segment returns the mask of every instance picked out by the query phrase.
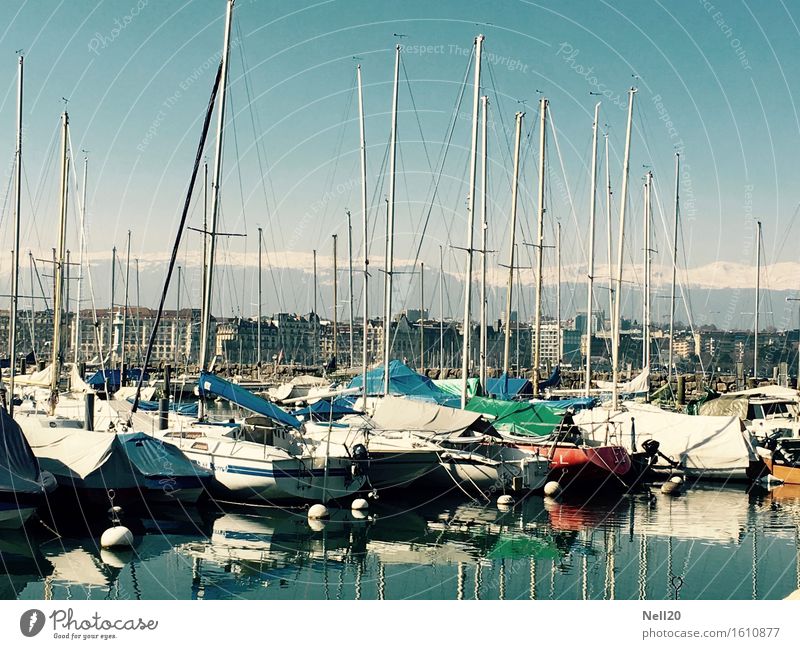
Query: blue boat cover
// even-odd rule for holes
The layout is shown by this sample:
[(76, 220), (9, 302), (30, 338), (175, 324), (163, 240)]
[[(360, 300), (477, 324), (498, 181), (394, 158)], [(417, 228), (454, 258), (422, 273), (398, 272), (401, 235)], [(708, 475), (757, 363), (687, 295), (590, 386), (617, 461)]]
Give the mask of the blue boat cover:
[[(434, 402), (440, 405), (459, 407), (460, 398), (437, 387), (432, 380), (416, 372), (397, 359), (389, 362), (389, 394), (412, 397)], [(373, 396), (384, 395), (384, 366), (379, 366), (367, 372), (367, 394)], [(363, 376), (358, 375), (349, 384), (349, 388), (363, 388)]]
[(546, 408), (554, 412), (565, 413), (568, 409), (577, 412), (581, 410), (596, 408), (599, 404), (598, 398), (590, 397), (581, 397), (577, 398), (542, 400), (531, 400), (530, 403)]
[(252, 393), (238, 385), (234, 384), (206, 371), (200, 373), (199, 389), (202, 396), (218, 396), (236, 405), (279, 422), (297, 429), (302, 427), (301, 422), (287, 412), (268, 401)]
[[(198, 407), (197, 403), (177, 403), (171, 400), (169, 406), (170, 411), (174, 412), (180, 415), (189, 416), (197, 416), (198, 412)], [(158, 410), (159, 406), (159, 402), (156, 400), (140, 400), (138, 406), (141, 411), (154, 412)], [(134, 401), (134, 397), (130, 397), (126, 400), (132, 404)]]
[(531, 381), (525, 378), (511, 378), (505, 373), (498, 378), (491, 378), (487, 379), (486, 394), (491, 397), (504, 400), (511, 400), (517, 398), (530, 398), (533, 394), (533, 387)]
[(143, 433), (118, 433), (117, 437), (131, 466), (145, 477), (210, 477), (212, 473), (191, 461), (177, 447)]
[(0, 491), (30, 494), (38, 494), (43, 492), (39, 464), (19, 426), (7, 413), (4, 409), (0, 408)]
[(353, 408), (351, 403), (341, 398), (337, 398), (332, 401), (324, 400), (317, 401), (313, 404), (301, 409), (294, 411), (292, 414), (297, 417), (304, 416), (319, 420), (326, 421), (336, 420), (346, 415), (357, 414), (362, 414)]
[[(106, 369), (105, 374), (109, 387), (116, 388), (120, 387), (120, 378), (121, 374), (119, 369)], [(92, 376), (88, 378), (87, 383), (94, 388), (100, 388), (104, 386), (106, 382), (102, 369), (96, 371)], [(130, 382), (138, 382), (142, 371), (139, 367), (126, 370), (126, 379)], [(145, 373), (145, 381), (150, 377)]]

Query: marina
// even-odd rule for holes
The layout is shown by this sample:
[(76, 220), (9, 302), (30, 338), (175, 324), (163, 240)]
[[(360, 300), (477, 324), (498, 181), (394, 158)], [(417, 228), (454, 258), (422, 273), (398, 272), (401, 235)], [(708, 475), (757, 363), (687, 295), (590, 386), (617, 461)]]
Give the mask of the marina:
[[(800, 598), (800, 322), (793, 319), (798, 271), (786, 250), (798, 211), (787, 222), (762, 194), (759, 217), (748, 207), (740, 243), (729, 218), (711, 227), (713, 209), (730, 210), (730, 193), (700, 187), (691, 174), (716, 172), (717, 160), (697, 162), (700, 127), (691, 142), (674, 143), (670, 117), (643, 69), (616, 66), (617, 100), (574, 79), (579, 51), (564, 40), (534, 81), (523, 67), (496, 63), (511, 42), (521, 51), (553, 45), (487, 21), (455, 20), (447, 31), (460, 45), (422, 44), (405, 27), (424, 30), (426, 20), (403, 18), (393, 32), (356, 45), (338, 39), (329, 53), (312, 39), (284, 42), (273, 3), (215, 0), (181, 15), (202, 45), (160, 41), (164, 7), (138, 6), (112, 39), (93, 35), (86, 75), (116, 59), (130, 33), (143, 28), (159, 43), (159, 72), (150, 58), (125, 79), (147, 102), (172, 87), (138, 145), (125, 130), (96, 136), (119, 118), (104, 113), (98, 128), (84, 98), (38, 103), (59, 82), (44, 74), (38, 50), (15, 54), (13, 159), (0, 213), (0, 238), (11, 252), (7, 310), (0, 314), (0, 596), (9, 600), (503, 600), (758, 601)], [(296, 11), (338, 22), (346, 13), (309, 5)], [(19, 620), (22, 635), (34, 635), (41, 611), (32, 608)], [(285, 55), (323, 57), (295, 74)], [(714, 281), (726, 291), (726, 309), (714, 309)], [(704, 221), (696, 216), (695, 191), (704, 191)], [(3, 118), (13, 95), (0, 103)]]

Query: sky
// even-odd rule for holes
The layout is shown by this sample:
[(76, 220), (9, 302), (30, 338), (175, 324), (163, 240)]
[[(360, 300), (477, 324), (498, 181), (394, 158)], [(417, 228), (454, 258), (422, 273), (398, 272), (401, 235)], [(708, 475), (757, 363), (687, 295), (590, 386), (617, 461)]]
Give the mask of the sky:
[[(214, 294), (216, 314), (251, 315), (257, 311), (258, 227), (263, 228), (263, 311), (308, 311), (313, 304), (313, 250), (317, 250), (319, 311), (330, 316), (333, 274), (332, 235), (338, 236), (340, 313), (346, 318), (347, 210), (351, 211), (357, 311), (361, 308), (363, 247), (355, 67), (362, 65), (366, 121), (371, 312), (379, 313), (382, 300), (387, 157), (395, 44), (401, 45), (395, 226), (395, 311), (420, 305), (418, 261), (425, 263), (425, 302), (437, 315), (441, 245), (444, 262), (445, 314), (462, 314), (468, 222), (467, 206), (472, 112), (472, 52), (476, 34), (485, 35), (480, 94), (488, 95), (487, 269), (490, 317), (498, 318), (504, 307), (508, 257), (514, 114), (524, 111), (519, 203), (520, 311), (529, 313), (533, 300), (535, 240), (540, 98), (547, 97), (544, 251), (545, 313), (555, 314), (556, 228), (561, 227), (562, 315), (585, 309), (593, 109), (601, 100), (595, 303), (606, 304), (609, 273), (603, 140), (609, 138), (613, 254), (616, 258), (628, 87), (635, 86), (624, 260), (625, 307), (629, 316), (640, 314), (644, 240), (642, 184), (646, 172), (654, 173), (652, 224), (653, 285), (662, 318), (670, 283), (676, 151), (681, 157), (678, 275), (683, 294), (678, 316), (728, 327), (742, 326), (743, 314), (754, 311), (756, 219), (764, 223), (761, 284), (768, 294), (759, 309), (780, 328), (797, 309), (783, 300), (800, 289), (800, 263), (792, 243), (800, 234), (796, 220), (800, 189), (794, 158), (800, 146), (796, 67), (800, 9), (786, 3), (441, 1), (368, 2), (336, 0), (286, 3), (238, 0), (235, 5), (221, 175), (219, 231), (248, 236), (219, 238)], [(17, 50), (25, 56), (22, 225), (23, 291), (29, 293), (28, 249), (40, 260), (57, 244), (59, 116), (68, 102), (73, 172), (68, 245), (75, 260), (79, 249), (79, 211), (84, 158), (88, 159), (85, 254), (91, 268), (82, 281), (82, 306), (109, 304), (111, 247), (118, 247), (117, 303), (124, 289), (127, 231), (131, 236), (130, 301), (155, 306), (163, 284), (165, 262), (173, 245), (208, 99), (223, 44), (225, 0), (5, 1), (0, 6), (0, 79), (0, 240), (11, 250), (13, 213), (10, 191), (15, 146)], [(201, 237), (185, 230), (181, 243), (182, 305), (200, 303)], [(202, 228), (202, 184), (193, 195), (189, 224)], [(213, 176), (215, 134), (206, 142), (209, 176)], [(4, 255), (0, 265), (7, 277), (11, 255)]]

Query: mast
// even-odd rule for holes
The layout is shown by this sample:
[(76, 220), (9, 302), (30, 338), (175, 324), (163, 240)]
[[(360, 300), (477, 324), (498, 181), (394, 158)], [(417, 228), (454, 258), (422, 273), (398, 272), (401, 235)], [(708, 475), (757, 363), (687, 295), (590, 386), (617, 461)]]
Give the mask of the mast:
[(350, 211), (348, 209), (347, 214), (348, 242), (348, 283), (349, 305), (349, 367), (354, 366), (354, 307), (353, 284), (353, 269), (352, 246), (352, 228)]
[(760, 274), (761, 252), (762, 226), (761, 221), (757, 221), (757, 237), (756, 244), (757, 252), (756, 259), (757, 263), (756, 276), (756, 288), (754, 334), (754, 350), (753, 379), (758, 378), (758, 350), (759, 320), (760, 286)]
[(481, 133), (481, 149), (482, 153), (481, 168), (481, 203), (480, 207), (481, 229), (481, 255), (480, 316), (480, 386), (486, 386), (487, 372), (488, 333), (487, 326), (487, 295), (486, 291), (487, 269), (487, 239), (488, 233), (487, 210), (488, 178), (487, 153), (488, 96), (483, 95), (481, 99), (482, 116)]
[(390, 337), (391, 333), (390, 326), (392, 311), (393, 253), (396, 173), (397, 121), (400, 56), (400, 44), (396, 48), (392, 102), (390, 147), (389, 160), (390, 164), (389, 177), (389, 194), (387, 208), (387, 227), (385, 287), (385, 300), (383, 345), (384, 359), (384, 394), (389, 394), (389, 365), (391, 341)]
[(317, 253), (316, 249), (312, 249), (313, 261), (313, 295), (312, 299), (314, 323), (314, 344), (313, 357), (315, 363), (319, 349), (318, 324), (317, 308), (318, 310), (317, 299)]
[(115, 351), (113, 347), (114, 329), (114, 315), (115, 293), (116, 267), (116, 246), (112, 246), (112, 252), (111, 275), (111, 295), (109, 319), (109, 348), (111, 356), (110, 359), (112, 366), (116, 364)]
[(614, 298), (614, 312), (612, 321), (614, 330), (612, 352), (613, 383), (612, 392), (612, 407), (615, 411), (618, 406), (619, 355), (621, 323), (620, 319), (622, 272), (625, 218), (627, 199), (627, 188), (629, 172), (630, 152), (633, 105), (636, 89), (631, 87), (629, 91), (628, 111), (626, 133), (621, 196), (620, 201), (620, 208), (616, 276), (616, 292)]
[(587, 278), (587, 310), (585, 368), (585, 396), (589, 397), (591, 386), (591, 348), (593, 328), (593, 320), (592, 316), (593, 306), (593, 287), (594, 273), (596, 206), (597, 200), (597, 162), (598, 128), (599, 113), (601, 102), (596, 102), (593, 125), (591, 175), (590, 209), (589, 256), (589, 262)]
[(644, 266), (643, 325), (643, 369), (648, 368), (650, 363), (650, 323), (651, 317), (650, 286), (651, 260), (650, 237), (652, 173), (648, 172), (645, 185), (644, 234)]
[(257, 317), (257, 364), (259, 375), (262, 361), (261, 337), (262, 317), (262, 228), (258, 226), (258, 294)]
[(481, 70), (481, 59), (484, 36), (479, 34), (475, 39), (474, 86), (472, 117), (472, 128), (469, 178), (468, 213), (467, 217), (468, 225), (467, 258), (465, 278), (465, 293), (462, 352), (462, 375), (461, 407), (465, 408), (467, 400), (468, 377), (470, 350), (471, 318), (471, 289), (473, 257), (475, 190), (477, 166), (477, 149)]
[[(219, 90), (215, 150), (214, 173), (212, 185), (210, 232), (206, 230), (208, 241), (207, 266), (205, 276), (205, 290), (203, 296), (204, 300), (202, 314), (199, 366), (201, 372), (205, 370), (208, 360), (208, 354), (212, 300), (213, 278), (213, 270), (215, 259), (216, 236), (220, 199), (220, 184), (222, 169), (223, 137), (223, 131), (225, 116), (230, 36), (234, 0), (228, 0), (226, 15), (224, 42), (222, 57), (222, 65)], [(203, 419), (203, 403), (200, 399), (198, 418)]]
[(180, 359), (180, 341), (181, 337), (180, 320), (180, 304), (181, 282), (181, 266), (177, 266), (176, 304), (175, 321), (176, 336), (175, 353), (175, 361), (176, 369), (179, 365)]
[(670, 380), (673, 368), (674, 319), (675, 305), (676, 281), (677, 255), (677, 248), (679, 213), (680, 168), (680, 153), (676, 151), (675, 166), (675, 193), (674, 216), (674, 225), (672, 259), (672, 274), (670, 308), (670, 332), (669, 337), (670, 343), (668, 355), (668, 381)]
[(557, 220), (556, 227), (556, 254), (557, 276), (556, 309), (556, 329), (557, 337), (556, 341), (557, 357), (556, 366), (560, 366), (561, 360), (561, 351), (562, 347), (561, 340), (561, 223)]
[[(69, 334), (70, 314), (70, 272), (71, 268), (70, 255), (70, 250), (67, 248), (65, 256), (65, 265), (64, 272), (65, 276), (64, 283), (64, 291), (65, 295), (64, 300), (64, 309), (65, 313), (64, 324), (64, 328), (65, 332), (63, 336), (64, 342), (64, 348), (65, 356), (68, 349), (68, 340), (72, 340)], [(70, 192), (68, 188), (66, 192)]]
[(609, 295), (609, 322), (611, 323), (612, 337), (613, 335), (614, 292), (613, 283), (614, 273), (613, 268), (612, 245), (612, 220), (611, 199), (612, 193), (610, 175), (609, 156), (608, 133), (604, 133), (605, 159), (606, 193), (607, 238), (607, 255), (609, 286), (608, 297)]
[(88, 156), (84, 155), (83, 182), (82, 188), (81, 211), (81, 232), (79, 246), (79, 266), (76, 308), (75, 326), (76, 330), (75, 335), (74, 362), (77, 365), (81, 356), (81, 321), (82, 283), (85, 243), (86, 202), (88, 170)]
[(338, 355), (338, 275), (337, 252), (337, 247), (338, 235), (334, 234), (332, 235), (333, 243), (333, 358), (336, 359)]
[(125, 385), (125, 376), (126, 369), (125, 365), (126, 357), (127, 327), (129, 303), (129, 285), (130, 263), (130, 251), (131, 233), (128, 229), (127, 234), (126, 259), (125, 290), (125, 297), (123, 313), (123, 318), (121, 342), (120, 382), (121, 386)]
[(359, 117), (361, 188), (361, 199), (364, 259), (363, 298), (362, 351), (363, 408), (366, 408), (368, 360), (368, 315), (369, 293), (368, 289), (369, 279), (369, 247), (366, 164), (365, 122), (363, 98), (361, 65), (357, 65), (357, 74)]
[(419, 319), (420, 337), (420, 349), (419, 372), (423, 373), (425, 368), (424, 357), (424, 312), (425, 308), (424, 293), (424, 263), (420, 261), (420, 315)]
[(536, 304), (533, 359), (533, 396), (539, 396), (539, 386), (541, 355), (541, 323), (542, 307), (541, 303), (543, 262), (543, 231), (545, 207), (544, 202), (545, 165), (546, 117), (548, 102), (547, 98), (541, 98), (540, 103), (540, 131), (539, 166), (538, 205), (538, 214), (537, 237), (535, 246), (537, 253), (537, 279), (535, 295)]
[(141, 353), (142, 334), (141, 317), (141, 300), (140, 287), (139, 264), (139, 258), (135, 258), (136, 295), (136, 301), (137, 305), (136, 312), (136, 345), (137, 363), (141, 365), (142, 356)]
[(62, 115), (62, 157), (61, 172), (59, 233), (58, 252), (54, 272), (56, 287), (54, 298), (53, 340), (52, 347), (50, 398), (50, 414), (53, 415), (58, 397), (58, 387), (60, 371), (61, 357), (62, 327), (63, 266), (65, 253), (67, 218), (68, 156), (67, 152), (68, 142), (68, 129), (69, 119), (66, 109)]
[(515, 244), (517, 216), (517, 204), (519, 177), (521, 133), (524, 116), (524, 112), (517, 112), (515, 116), (515, 130), (514, 161), (512, 185), (510, 234), (508, 276), (506, 297), (504, 343), (504, 362), (503, 367), (504, 375), (508, 375), (510, 368), (511, 317), (513, 294), (513, 286), (516, 242)]
[(443, 246), (439, 244), (440, 256), (439, 281), (439, 313), (440, 317), (439, 326), (439, 361), (440, 379), (443, 375), (444, 365), (444, 280), (443, 257)]
[(203, 256), (202, 276), (203, 278), (201, 290), (201, 308), (205, 303), (205, 294), (206, 290), (205, 279), (207, 273), (208, 263), (208, 175), (208, 164), (204, 159), (203, 170), (204, 177), (203, 186)]
[(16, 370), (16, 335), (19, 293), (19, 272), (20, 258), (19, 249), (20, 243), (22, 164), (22, 135), (23, 71), (24, 63), (23, 56), (19, 56), (18, 61), (17, 125), (16, 144), (15, 177), (14, 181), (15, 201), (14, 242), (12, 275), (11, 306), (9, 332), (10, 372), (8, 394), (8, 413), (13, 417), (14, 405), (14, 389)]

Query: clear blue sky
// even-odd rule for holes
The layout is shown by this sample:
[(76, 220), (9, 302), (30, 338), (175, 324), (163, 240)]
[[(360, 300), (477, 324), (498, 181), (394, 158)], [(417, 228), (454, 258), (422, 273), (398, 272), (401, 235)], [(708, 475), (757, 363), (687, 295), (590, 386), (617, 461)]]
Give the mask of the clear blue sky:
[[(404, 45), (401, 97), (396, 255), (413, 260), (421, 222), (431, 214), (420, 257), (430, 269), (438, 268), (438, 244), (465, 245), (470, 86), (460, 110), (437, 201), (431, 201), (431, 182), (477, 32), (486, 34), (483, 91), (490, 96), (490, 242), (492, 267), (506, 258), (511, 134), (516, 110), (526, 109), (526, 143), (521, 211), (523, 238), (530, 240), (534, 217), (537, 98), (544, 92), (550, 103), (557, 140), (549, 135), (550, 174), (547, 237), (551, 245), (554, 219), (563, 222), (565, 277), (574, 282), (585, 258), (591, 116), (595, 100), (590, 91), (607, 91), (600, 117), (612, 147), (611, 175), (616, 200), (619, 196), (627, 87), (637, 85), (631, 180), (628, 260), (641, 257), (641, 178), (647, 164), (653, 169), (667, 225), (657, 210), (657, 264), (667, 260), (675, 145), (681, 144), (684, 168), (683, 251), (689, 269), (724, 262), (754, 265), (752, 218), (764, 220), (765, 263), (796, 262), (794, 216), (800, 194), (795, 162), (800, 146), (800, 118), (796, 102), (800, 10), (782, 2), (526, 2), (522, 1), (284, 2), (237, 0), (223, 187), (223, 229), (250, 235), (222, 245), (219, 261), (234, 267), (256, 251), (256, 227), (263, 226), (272, 270), (268, 307), (304, 310), (310, 298), (304, 280), (280, 267), (307, 267), (314, 247), (328, 265), (332, 233), (340, 234), (340, 259), (346, 259), (345, 207), (353, 209), (356, 248), (361, 247), (354, 67), (360, 61), (365, 81), (372, 228), (383, 229), (381, 204), (387, 187), (379, 177), (388, 135), (394, 43)], [(0, 124), (1, 195), (6, 196), (14, 147), (16, 50), (25, 52), (25, 170), (30, 192), (24, 195), (23, 248), (46, 251), (55, 244), (56, 163), (53, 153), (63, 96), (69, 99), (74, 154), (89, 150), (90, 249), (96, 254), (124, 244), (126, 230), (132, 229), (133, 256), (143, 258), (145, 303), (155, 300), (160, 265), (144, 263), (171, 246), (222, 38), (225, 1), (125, 0), (98, 3), (81, 0), (6, 1), (2, 2)], [(252, 312), (254, 273), (229, 276), (222, 308)], [(0, 236), (10, 249), (9, 208), (4, 208)], [(464, 255), (450, 249), (446, 266), (455, 274)], [(707, 284), (729, 286), (725, 272), (718, 272)], [(401, 290), (400, 301), (416, 307), (413, 291)], [(792, 283), (775, 269), (767, 284)], [(184, 248), (196, 251), (200, 239), (190, 232)], [(383, 242), (376, 235), (372, 255), (382, 257)], [(197, 280), (189, 275), (189, 292), (197, 296)], [(604, 214), (598, 222), (598, 236), (605, 233)], [(193, 224), (199, 225), (199, 207), (193, 208)]]

